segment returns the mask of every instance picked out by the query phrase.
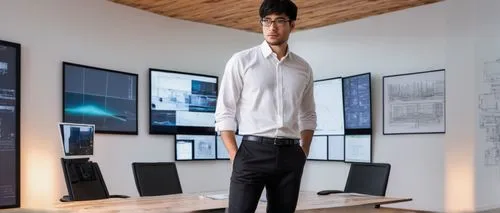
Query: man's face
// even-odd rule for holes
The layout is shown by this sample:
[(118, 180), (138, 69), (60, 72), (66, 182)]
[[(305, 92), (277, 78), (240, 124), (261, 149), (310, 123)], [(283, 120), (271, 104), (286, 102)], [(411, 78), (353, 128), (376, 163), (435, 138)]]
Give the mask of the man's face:
[(271, 14), (264, 17), (261, 21), (263, 32), (264, 37), (267, 42), (271, 45), (280, 45), (288, 41), (289, 35), (295, 26), (295, 22), (291, 20), (284, 14)]

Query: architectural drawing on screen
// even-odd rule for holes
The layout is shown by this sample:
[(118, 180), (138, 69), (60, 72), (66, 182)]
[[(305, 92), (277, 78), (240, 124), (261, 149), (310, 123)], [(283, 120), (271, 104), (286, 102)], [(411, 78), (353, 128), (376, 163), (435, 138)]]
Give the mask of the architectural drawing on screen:
[(494, 60), (485, 62), (481, 75), (479, 78), (478, 111), (478, 128), (479, 130), (478, 135), (484, 146), (484, 166), (496, 166), (500, 165), (500, 60)]
[(210, 155), (211, 152), (213, 152), (213, 148), (211, 144), (207, 142), (201, 141), (198, 146), (197, 148), (197, 152), (200, 153), (207, 155)]
[(343, 86), (344, 108), (345, 129), (371, 129), (371, 80), (369, 72), (368, 74), (359, 75), (357, 76), (347, 77), (343, 79)]
[(389, 76), (384, 79), (384, 133), (445, 133), (445, 85), (444, 70), (436, 71), (395, 76)]
[[(216, 154), (215, 145), (215, 138), (211, 139), (200, 138), (196, 140), (195, 141), (195, 156), (194, 154), (195, 159), (215, 159), (215, 152)], [(206, 138), (210, 138), (210, 135), (209, 137)]]

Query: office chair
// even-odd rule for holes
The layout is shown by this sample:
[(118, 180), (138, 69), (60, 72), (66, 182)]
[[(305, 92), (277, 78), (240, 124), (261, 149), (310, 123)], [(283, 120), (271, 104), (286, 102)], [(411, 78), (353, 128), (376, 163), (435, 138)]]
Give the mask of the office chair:
[(134, 162), (132, 164), (134, 177), (137, 188), (140, 196), (150, 196), (165, 195), (182, 193), (182, 190), (176, 167), (175, 163), (171, 162), (156, 162), (146, 163)]
[(60, 200), (62, 202), (74, 201), (91, 200), (111, 198), (129, 198), (125, 195), (109, 195), (108, 191), (98, 164), (95, 162), (89, 161), (89, 158), (81, 158), (69, 159), (61, 158), (62, 166), (66, 184), (68, 191), (68, 195), (63, 196)]
[[(372, 195), (381, 196), (385, 196), (391, 167), (390, 164), (384, 163), (352, 163), (349, 172), (345, 187), (343, 191), (339, 190), (324, 190), (317, 193), (319, 195), (325, 195), (335, 193), (356, 193)], [(378, 205), (375, 207), (379, 207)]]

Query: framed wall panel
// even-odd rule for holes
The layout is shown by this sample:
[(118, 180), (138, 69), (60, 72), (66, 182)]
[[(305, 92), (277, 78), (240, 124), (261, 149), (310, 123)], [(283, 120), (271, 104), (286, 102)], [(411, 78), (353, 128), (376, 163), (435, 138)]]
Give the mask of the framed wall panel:
[(150, 79), (150, 94), (149, 115), (150, 119), (149, 126), (149, 134), (210, 134), (215, 133), (215, 112), (218, 89), (218, 77), (215, 76), (167, 70), (153, 69), (149, 69)]
[(63, 62), (63, 121), (71, 123), (94, 124), (96, 133), (131, 134), (138, 135), (138, 99), (137, 95), (138, 87), (138, 75), (136, 74), (71, 63)]
[(20, 206), (20, 93), (20, 73), (21, 67), (20, 59), (21, 45), (19, 44), (0, 40), (0, 209), (5, 208), (15, 208)]
[(342, 78), (343, 94), (344, 113), (345, 131), (345, 135), (372, 134), (372, 118), (371, 95), (371, 72), (362, 74), (344, 77)]
[(345, 147), (345, 162), (351, 163), (355, 162), (372, 163), (372, 140), (371, 135), (345, 135), (344, 141)]
[(404, 134), (445, 133), (445, 73), (445, 69), (406, 74), (387, 76), (383, 76), (383, 134)]

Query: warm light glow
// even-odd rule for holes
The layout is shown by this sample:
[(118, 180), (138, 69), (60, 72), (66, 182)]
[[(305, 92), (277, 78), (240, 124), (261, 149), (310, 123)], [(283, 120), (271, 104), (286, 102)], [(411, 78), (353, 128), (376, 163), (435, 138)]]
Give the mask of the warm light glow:
[(474, 212), (475, 208), (475, 182), (474, 171), (473, 149), (469, 149), (467, 152), (451, 153), (446, 154), (445, 169), (445, 212)]
[(62, 172), (60, 168), (57, 168), (60, 157), (56, 154), (45, 147), (41, 147), (45, 144), (50, 144), (49, 142), (37, 141), (37, 145), (31, 142), (30, 147), (25, 147), (22, 152), (22, 164), (21, 171), (22, 175), (21, 184), (21, 206), (24, 208), (49, 208), (58, 202), (58, 197), (62, 189), (60, 185), (64, 186), (64, 180)]

